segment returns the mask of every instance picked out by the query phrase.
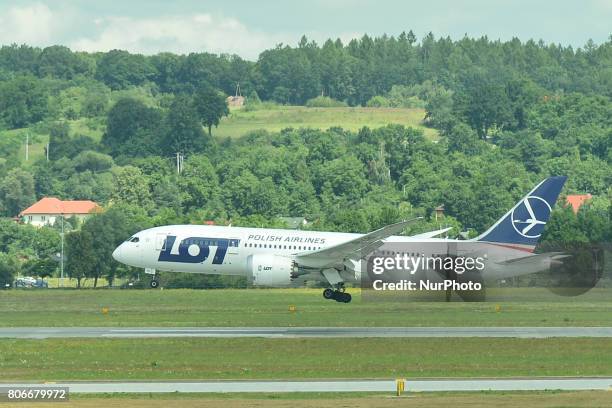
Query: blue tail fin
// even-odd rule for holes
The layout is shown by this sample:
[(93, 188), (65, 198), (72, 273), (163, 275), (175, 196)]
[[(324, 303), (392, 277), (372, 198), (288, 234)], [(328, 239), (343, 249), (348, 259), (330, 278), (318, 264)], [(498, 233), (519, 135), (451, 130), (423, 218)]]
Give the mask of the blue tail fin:
[(475, 239), (481, 241), (521, 245), (533, 249), (536, 245), (548, 220), (553, 207), (567, 178), (563, 176), (554, 176), (546, 179), (540, 183), (499, 220), (485, 232)]

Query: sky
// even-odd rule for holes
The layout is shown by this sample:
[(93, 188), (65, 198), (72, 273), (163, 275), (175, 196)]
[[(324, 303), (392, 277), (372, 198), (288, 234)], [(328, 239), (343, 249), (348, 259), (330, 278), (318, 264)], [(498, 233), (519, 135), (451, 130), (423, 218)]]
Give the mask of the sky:
[(58, 44), (82, 51), (104, 51), (120, 49), (147, 54), (169, 51), (177, 53), (204, 52), (237, 54), (254, 61), (260, 52), (281, 43), (295, 46), (303, 34), (320, 44), (328, 38), (340, 38), (345, 42), (363, 35), (396, 35), (412, 29), (419, 40), (431, 31), (436, 37), (443, 36), (459, 39), (465, 36), (507, 40), (516, 37), (524, 41), (531, 39), (580, 47), (590, 39), (599, 44), (608, 40), (612, 34), (612, 0), (333, 0), (282, 1), (278, 0), (120, 0), (93, 1), (83, 0), (0, 0), (0, 44), (24, 43), (41, 47)]

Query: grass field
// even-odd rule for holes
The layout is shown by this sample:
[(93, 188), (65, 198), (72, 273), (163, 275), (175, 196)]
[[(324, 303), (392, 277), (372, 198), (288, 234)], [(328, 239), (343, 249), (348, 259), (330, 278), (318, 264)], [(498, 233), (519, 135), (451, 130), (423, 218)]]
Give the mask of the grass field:
[(0, 381), (19, 380), (53, 381), (64, 380), (141, 380), (222, 379), (311, 379), (356, 378), (493, 377), (540, 376), (612, 376), (612, 339), (576, 338), (529, 339), (497, 338), (381, 338), (321, 339), (209, 338), (150, 338), (146, 339), (56, 339), (36, 340), (0, 339)]
[[(456, 302), (449, 303), (439, 302), (376, 301), (362, 300), (359, 291), (353, 290), (354, 300), (350, 305), (323, 300), (320, 289), (159, 290), (20, 290), (0, 291), (0, 326), (209, 326), (213, 327), (228, 326), (612, 326), (612, 298), (609, 290), (592, 290), (589, 296), (574, 298), (557, 297), (542, 289), (516, 289), (515, 296), (507, 296), (518, 301), (472, 303)], [(297, 311), (289, 312), (289, 305), (296, 306)], [(102, 308), (109, 308), (109, 314), (102, 314)], [(538, 302), (523, 299), (543, 299)]]
[(376, 128), (392, 124), (399, 124), (423, 129), (426, 136), (432, 139), (437, 139), (438, 135), (437, 130), (424, 127), (422, 123), (426, 113), (423, 109), (345, 107), (329, 108), (311, 108), (300, 106), (279, 106), (272, 109), (266, 109), (250, 111), (233, 110), (228, 118), (223, 118), (218, 128), (213, 130), (213, 134), (217, 137), (239, 137), (253, 130), (263, 129), (273, 132), (289, 127), (298, 128), (310, 128), (325, 129), (336, 126), (355, 131), (365, 126)]
[[(612, 392), (602, 391), (561, 392), (555, 391), (546, 391), (544, 392), (506, 392), (410, 394), (397, 398), (388, 395), (370, 394), (359, 395), (349, 394), (278, 394), (268, 395), (264, 394), (196, 395), (170, 395), (120, 396), (114, 395), (106, 398), (98, 396), (71, 396), (71, 401), (62, 403), (61, 407), (91, 407), (124, 408), (128, 407), (143, 408), (152, 408), (178, 406), (186, 408), (199, 407), (217, 407), (222, 406), (226, 408), (257, 407), (286, 408), (304, 408), (308, 407), (329, 408), (347, 407), (356, 408), (390, 408), (410, 406), (414, 408), (447, 407), (468, 407), (472, 408), (487, 407), (512, 408), (516, 407), (533, 408), (568, 407), (581, 408), (609, 407), (612, 403)], [(22, 408), (24, 403), (3, 405), (7, 407)]]
[[(19, 146), (19, 151), (18, 158), (21, 162), (25, 162), (25, 143), (26, 133), (29, 134), (30, 141), (29, 152), (29, 162), (33, 163), (37, 160), (44, 157), (45, 153), (45, 148), (49, 140), (49, 134), (38, 134), (32, 129), (26, 128), (0, 131), (0, 137), (11, 142)], [(104, 130), (102, 125), (103, 121), (95, 119), (82, 118), (82, 119), (66, 121), (70, 127), (70, 132), (72, 136), (83, 135), (91, 137), (94, 141), (100, 141)]]
[[(336, 126), (355, 131), (365, 126), (376, 128), (392, 124), (399, 124), (422, 129), (427, 137), (433, 140), (438, 138), (437, 130), (425, 127), (422, 123), (426, 112), (422, 109), (396, 108), (375, 108), (353, 107), (325, 108), (309, 108), (301, 106), (276, 106), (272, 108), (250, 111), (233, 109), (229, 117), (223, 118), (218, 128), (213, 130), (213, 135), (220, 138), (229, 137), (240, 137), (251, 131), (263, 129), (274, 132), (290, 127), (297, 128), (307, 128), (326, 129)], [(37, 134), (31, 129), (24, 128), (4, 131), (0, 131), (0, 138), (10, 139), (12, 143), (19, 144), (19, 157), (20, 161), (25, 161), (25, 134), (29, 132), (31, 139), (29, 156), (31, 163), (44, 156), (44, 149), (49, 140), (48, 134)], [(96, 141), (100, 140), (104, 131), (104, 119), (94, 119), (82, 118), (75, 120), (67, 121), (72, 135), (87, 135)]]

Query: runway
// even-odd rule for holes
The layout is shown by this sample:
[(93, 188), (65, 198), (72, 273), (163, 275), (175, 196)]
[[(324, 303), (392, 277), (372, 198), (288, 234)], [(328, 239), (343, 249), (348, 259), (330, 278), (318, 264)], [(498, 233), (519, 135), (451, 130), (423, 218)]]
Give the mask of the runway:
[(234, 338), (247, 337), (282, 338), (388, 338), (395, 337), (411, 338), (434, 337), (471, 337), (540, 338), (563, 337), (589, 337), (612, 338), (612, 327), (24, 327), (12, 328), (0, 328), (0, 338), (40, 339), (55, 338), (149, 338), (172, 337)]
[[(86, 382), (30, 383), (0, 383), (0, 389), (30, 387), (68, 387), (70, 393), (170, 393), (174, 392), (191, 393), (257, 393), (310, 392), (394, 392), (396, 388), (396, 380), (336, 380), (332, 381), (238, 381), (174, 382)], [(519, 379), (435, 379), (415, 380), (405, 379), (405, 392), (473, 391), (526, 391), (549, 390), (610, 390), (612, 386), (612, 378), (523, 378)]]

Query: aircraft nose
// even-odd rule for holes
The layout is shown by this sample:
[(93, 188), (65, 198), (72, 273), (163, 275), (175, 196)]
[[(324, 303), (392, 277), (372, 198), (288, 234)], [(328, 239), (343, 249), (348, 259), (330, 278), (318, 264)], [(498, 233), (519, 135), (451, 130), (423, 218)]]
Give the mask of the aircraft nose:
[(112, 256), (116, 261), (121, 262), (122, 262), (121, 257), (122, 248), (122, 244), (121, 244), (113, 251)]

